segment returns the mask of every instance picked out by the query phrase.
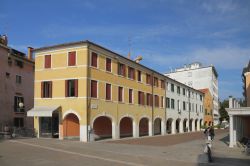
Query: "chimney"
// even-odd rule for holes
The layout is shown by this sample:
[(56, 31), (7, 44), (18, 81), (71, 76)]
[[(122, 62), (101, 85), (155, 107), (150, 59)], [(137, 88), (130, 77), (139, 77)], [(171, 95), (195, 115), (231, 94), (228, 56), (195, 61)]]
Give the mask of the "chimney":
[(32, 47), (28, 47), (28, 59), (30, 60), (34, 59), (32, 58), (32, 54), (33, 48)]
[(1, 43), (6, 46), (8, 45), (8, 39), (7, 35), (2, 35), (0, 36), (1, 40)]
[(233, 108), (233, 100), (232, 96), (229, 96), (229, 108)]

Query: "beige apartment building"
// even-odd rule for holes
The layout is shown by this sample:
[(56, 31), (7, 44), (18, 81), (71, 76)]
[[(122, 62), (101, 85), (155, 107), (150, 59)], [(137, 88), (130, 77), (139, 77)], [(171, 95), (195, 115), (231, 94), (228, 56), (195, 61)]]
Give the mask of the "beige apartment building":
[(26, 111), (33, 107), (34, 97), (34, 64), (31, 54), (28, 57), (23, 53), (8, 46), (8, 39), (6, 35), (0, 35), (0, 131), (2, 131), (8, 127), (16, 127), (21, 128), (19, 127), (33, 128), (33, 122), (31, 118), (27, 118)]

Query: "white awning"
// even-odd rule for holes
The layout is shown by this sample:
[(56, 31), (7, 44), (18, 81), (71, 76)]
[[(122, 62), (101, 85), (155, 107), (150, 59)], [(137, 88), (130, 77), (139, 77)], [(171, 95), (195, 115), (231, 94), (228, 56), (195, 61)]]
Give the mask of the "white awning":
[(27, 116), (30, 117), (35, 117), (33, 116), (42, 117), (52, 117), (52, 113), (60, 107), (61, 106), (37, 106), (33, 108), (27, 112)]

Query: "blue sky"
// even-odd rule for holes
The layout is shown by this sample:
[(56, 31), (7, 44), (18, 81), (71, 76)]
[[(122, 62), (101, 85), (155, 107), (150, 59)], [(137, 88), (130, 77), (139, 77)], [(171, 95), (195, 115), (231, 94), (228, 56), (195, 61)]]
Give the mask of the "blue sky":
[(242, 68), (246, 65), (250, 58), (250, 1), (246, 0), (191, 0), (187, 1), (183, 0), (114, 0), (72, 0), (66, 1), (60, 0), (29, 0), (0, 0), (0, 34), (7, 34), (9, 38), (9, 45), (26, 53), (27, 46), (38, 47), (62, 43), (87, 39), (110, 49), (123, 55), (127, 55), (129, 50), (129, 40), (130, 38), (132, 58), (138, 55), (142, 55), (143, 59), (141, 63), (160, 72), (166, 72), (194, 61), (199, 61), (206, 65), (214, 64), (219, 74), (219, 95), (221, 99), (225, 99), (230, 95), (237, 97), (242, 97), (242, 85), (241, 76)]

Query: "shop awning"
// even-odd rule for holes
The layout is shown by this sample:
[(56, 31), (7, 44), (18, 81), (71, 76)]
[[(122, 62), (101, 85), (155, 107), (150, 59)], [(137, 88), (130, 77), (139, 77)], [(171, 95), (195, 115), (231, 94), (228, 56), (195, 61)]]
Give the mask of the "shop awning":
[(60, 106), (37, 106), (33, 108), (27, 112), (27, 116), (30, 117), (35, 117), (33, 116), (42, 117), (52, 117), (53, 112), (57, 110)]

